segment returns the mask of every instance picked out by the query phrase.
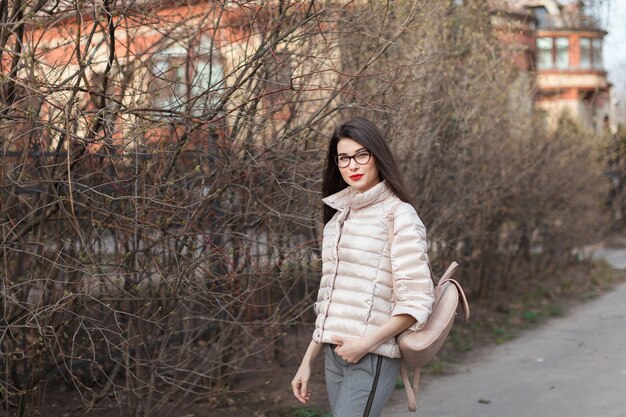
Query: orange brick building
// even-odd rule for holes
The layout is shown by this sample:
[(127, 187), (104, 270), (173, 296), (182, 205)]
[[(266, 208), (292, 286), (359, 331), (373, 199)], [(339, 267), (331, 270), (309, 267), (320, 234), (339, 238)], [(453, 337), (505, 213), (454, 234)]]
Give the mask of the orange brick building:
[(534, 101), (535, 107), (544, 110), (550, 126), (555, 126), (560, 115), (567, 114), (579, 122), (582, 127), (600, 134), (607, 129), (615, 130), (615, 110), (611, 84), (603, 67), (603, 39), (606, 33), (592, 17), (586, 14), (581, 3), (562, 4), (555, 0), (519, 0), (517, 1), (493, 1), (496, 26), (500, 28), (502, 41), (509, 45), (513, 45), (512, 62), (517, 67), (532, 74), (535, 90)]
[[(222, 136), (230, 134), (227, 126), (237, 125), (234, 115), (244, 102), (260, 102), (255, 109), (260, 124), (287, 119), (292, 111), (287, 100), (278, 100), (285, 90), (288, 94), (315, 75), (320, 87), (304, 97), (312, 102), (320, 94), (331, 95), (323, 90), (330, 76), (312, 65), (313, 59), (307, 56), (294, 63), (286, 57), (281, 57), (293, 43), (284, 41), (269, 49), (267, 37), (278, 32), (277, 11), (255, 2), (240, 6), (197, 0), (179, 2), (165, 1), (137, 1), (132, 7), (120, 5), (119, 9), (105, 10), (97, 5), (78, 10), (68, 7), (50, 16), (42, 12), (26, 24), (22, 43), (24, 52), (21, 66), (12, 76), (25, 97), (40, 98), (35, 95), (41, 91), (41, 102), (32, 117), (54, 128), (39, 135), (42, 149), (54, 149), (63, 129), (92, 150), (98, 150), (107, 139), (120, 148), (132, 147), (142, 143), (158, 146), (185, 141), (187, 149), (206, 145), (206, 135)], [(30, 125), (20, 129), (13, 124), (12, 131), (4, 131), (11, 150), (18, 150), (27, 142)], [(5, 53), (0, 62), (3, 75), (11, 72), (10, 54)], [(288, 10), (293, 15), (306, 12), (297, 4)], [(24, 99), (15, 104), (31, 110), (33, 104)], [(298, 45), (310, 46), (303, 37)], [(136, 144), (128, 138), (142, 138)]]

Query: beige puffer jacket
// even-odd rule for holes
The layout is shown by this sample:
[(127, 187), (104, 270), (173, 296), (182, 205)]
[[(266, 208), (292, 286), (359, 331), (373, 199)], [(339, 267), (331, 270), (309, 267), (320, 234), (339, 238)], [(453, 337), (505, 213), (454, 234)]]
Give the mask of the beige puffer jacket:
[[(383, 325), (392, 315), (409, 314), (418, 321), (410, 328), (415, 331), (423, 326), (430, 313), (434, 299), (433, 286), (428, 266), (426, 233), (425, 228), (412, 206), (396, 197), (383, 181), (364, 193), (359, 193), (350, 187), (322, 200), (338, 211), (324, 228), (322, 255), (323, 266), (319, 292), (315, 308), (317, 315), (313, 341), (333, 344), (331, 336), (361, 337), (371, 333)], [(373, 352), (391, 358), (401, 357), (395, 336), (381, 345)], [(389, 243), (389, 227), (392, 221), (394, 235), (390, 252)], [(392, 276), (395, 280), (397, 302), (393, 302), (392, 289), (394, 284)]]

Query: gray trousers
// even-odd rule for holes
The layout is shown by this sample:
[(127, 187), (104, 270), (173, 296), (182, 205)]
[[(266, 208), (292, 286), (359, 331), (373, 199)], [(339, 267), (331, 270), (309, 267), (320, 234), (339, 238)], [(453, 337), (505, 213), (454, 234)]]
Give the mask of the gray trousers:
[(400, 358), (394, 359), (371, 353), (363, 357), (358, 363), (354, 364), (345, 361), (334, 352), (335, 345), (324, 344), (325, 356), (325, 376), (331, 410), (333, 417), (380, 417), (385, 403), (393, 392), (400, 368)]

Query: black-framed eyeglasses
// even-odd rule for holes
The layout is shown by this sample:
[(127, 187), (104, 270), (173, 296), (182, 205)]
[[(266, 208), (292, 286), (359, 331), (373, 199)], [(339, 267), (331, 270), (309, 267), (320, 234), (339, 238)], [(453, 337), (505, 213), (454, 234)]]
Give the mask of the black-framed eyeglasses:
[(345, 155), (344, 154), (335, 156), (335, 162), (339, 168), (345, 168), (349, 166), (351, 159), (354, 159), (356, 163), (360, 165), (364, 165), (368, 163), (371, 157), (371, 153), (367, 150), (360, 150), (355, 154), (351, 156)]

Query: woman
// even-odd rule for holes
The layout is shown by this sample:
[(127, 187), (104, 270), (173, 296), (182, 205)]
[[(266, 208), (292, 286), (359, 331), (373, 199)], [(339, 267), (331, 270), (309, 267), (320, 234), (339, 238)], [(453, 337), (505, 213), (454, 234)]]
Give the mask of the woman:
[(434, 298), (428, 265), (425, 227), (411, 204), (407, 191), (389, 148), (378, 128), (371, 121), (355, 117), (334, 130), (329, 146), (323, 183), (324, 221), (322, 260), (322, 278), (315, 308), (317, 316), (314, 334), (292, 384), (294, 396), (304, 404), (311, 398), (308, 388), (311, 372), (311, 361), (325, 350), (325, 377), (333, 417), (380, 417), (384, 404), (394, 389), (400, 366), (400, 352), (395, 336), (408, 328), (416, 331), (423, 326), (430, 312)]

